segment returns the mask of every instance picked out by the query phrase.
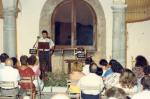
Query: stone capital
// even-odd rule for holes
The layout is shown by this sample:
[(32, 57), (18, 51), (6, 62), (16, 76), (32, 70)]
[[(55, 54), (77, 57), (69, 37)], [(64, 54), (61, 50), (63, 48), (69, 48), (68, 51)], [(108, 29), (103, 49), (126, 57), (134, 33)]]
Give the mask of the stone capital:
[(125, 4), (125, 0), (113, 0), (113, 4)]
[(113, 4), (111, 7), (114, 13), (115, 12), (124, 12), (127, 7), (127, 5), (125, 4)]

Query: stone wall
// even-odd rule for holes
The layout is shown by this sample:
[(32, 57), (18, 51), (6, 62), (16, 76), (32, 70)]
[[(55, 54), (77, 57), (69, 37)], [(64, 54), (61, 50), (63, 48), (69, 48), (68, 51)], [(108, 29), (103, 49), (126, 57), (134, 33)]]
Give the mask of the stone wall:
[[(100, 58), (105, 58), (106, 56), (106, 22), (104, 13), (103, 9), (99, 0), (85, 0), (94, 10), (96, 14), (96, 25), (97, 23), (96, 32), (97, 41), (95, 42), (97, 45), (96, 44), (97, 50), (93, 55), (93, 58), (97, 64)], [(44, 5), (42, 9), (40, 18), (39, 31), (43, 30), (44, 29), (48, 30), (48, 33), (49, 31), (51, 37), (53, 38), (54, 32), (52, 29), (52, 25), (51, 23), (53, 12), (57, 6), (59, 4), (64, 0), (47, 0)], [(59, 69), (60, 70), (61, 70), (63, 66), (64, 67), (66, 71), (67, 69), (67, 65), (64, 61), (64, 59), (72, 58), (73, 59), (75, 58), (73, 53), (68, 54), (70, 53), (68, 52), (64, 53), (64, 54), (60, 51), (55, 53), (54, 53), (52, 57), (53, 72), (54, 71), (55, 71)]]

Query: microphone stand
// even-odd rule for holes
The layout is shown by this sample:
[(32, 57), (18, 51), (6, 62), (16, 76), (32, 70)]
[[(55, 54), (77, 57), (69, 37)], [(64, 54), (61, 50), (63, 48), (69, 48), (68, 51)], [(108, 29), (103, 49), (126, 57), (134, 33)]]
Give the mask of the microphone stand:
[(33, 46), (33, 48), (36, 48), (36, 45), (40, 38), (41, 37), (37, 37), (37, 39)]

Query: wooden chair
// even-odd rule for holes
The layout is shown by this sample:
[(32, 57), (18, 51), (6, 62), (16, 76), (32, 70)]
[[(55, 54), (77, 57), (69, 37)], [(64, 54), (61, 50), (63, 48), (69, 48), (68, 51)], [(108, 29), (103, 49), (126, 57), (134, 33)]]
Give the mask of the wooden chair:
[[(7, 90), (11, 90), (12, 88), (12, 91), (15, 87), (15, 82), (11, 81), (0, 81), (0, 87), (5, 90), (6, 89)], [(7, 94), (6, 92), (6, 95), (3, 95), (1, 92), (0, 99), (17, 99), (18, 94), (19, 90), (18, 88), (18, 91), (15, 92), (15, 90), (11, 92), (13, 93), (11, 94)]]
[(22, 84), (29, 84), (30, 88), (26, 89), (23, 89), (24, 92), (25, 90), (26, 95), (31, 97), (31, 99), (32, 99), (33, 95), (33, 79), (35, 78), (31, 77), (22, 77), (19, 83)]

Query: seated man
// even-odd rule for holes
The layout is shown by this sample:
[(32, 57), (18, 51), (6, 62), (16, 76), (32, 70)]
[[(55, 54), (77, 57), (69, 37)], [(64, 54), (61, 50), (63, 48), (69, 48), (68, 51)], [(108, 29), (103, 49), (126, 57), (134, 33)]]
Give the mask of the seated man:
[(85, 76), (82, 77), (79, 81), (77, 85), (80, 87), (81, 91), (81, 95), (82, 99), (99, 99), (100, 97), (100, 95), (99, 95), (101, 91), (102, 91), (104, 87), (104, 83), (103, 82), (102, 77), (98, 76), (96, 73), (97, 69), (97, 65), (94, 63), (92, 63), (90, 67), (90, 73)]
[(6, 96), (10, 95), (9, 96), (14, 95), (14, 93), (17, 95), (19, 91), (18, 86), (18, 81), (20, 80), (20, 76), (18, 70), (13, 68), (13, 61), (9, 58), (8, 58), (5, 63), (6, 64), (4, 68), (2, 69), (0, 69), (0, 82), (7, 81), (8, 81), (12, 82), (10, 81), (14, 82), (14, 87), (1, 87), (1, 94), (5, 96)]

